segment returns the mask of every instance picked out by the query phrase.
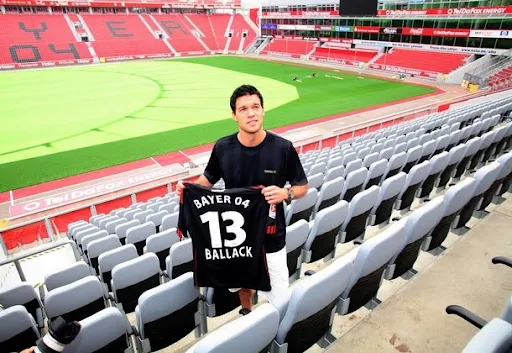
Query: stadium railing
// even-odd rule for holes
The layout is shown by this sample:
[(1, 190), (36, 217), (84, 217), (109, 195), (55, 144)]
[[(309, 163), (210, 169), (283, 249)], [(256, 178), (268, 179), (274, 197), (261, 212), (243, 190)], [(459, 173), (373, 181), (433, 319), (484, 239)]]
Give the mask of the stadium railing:
[[(68, 208), (52, 214), (36, 217), (25, 222), (12, 225), (4, 229), (0, 229), (0, 258), (10, 257), (18, 252), (30, 247), (35, 243), (58, 242), (61, 238), (60, 234), (65, 234), (68, 224), (82, 219), (87, 220), (92, 216), (101, 213), (107, 213), (124, 205), (128, 206), (137, 202), (146, 201), (151, 197), (162, 196), (172, 191), (175, 184), (179, 179), (171, 179), (159, 185), (145, 188), (141, 187), (135, 192), (117, 192), (115, 197), (108, 198), (108, 195), (99, 202), (92, 202), (86, 206), (82, 205)], [(334, 130), (329, 136), (313, 135), (297, 141), (292, 141), (299, 153), (334, 146), (340, 142), (357, 136), (433, 113), (448, 109), (450, 104), (463, 102), (469, 99), (496, 93), (496, 91), (488, 92), (484, 91), (463, 96), (447, 104), (436, 103), (367, 121), (340, 129)], [(202, 173), (201, 164), (195, 173), (190, 173), (188, 177), (180, 179), (185, 180), (194, 179)], [(38, 234), (32, 234), (36, 225)], [(32, 241), (28, 242), (22, 238), (27, 237)]]

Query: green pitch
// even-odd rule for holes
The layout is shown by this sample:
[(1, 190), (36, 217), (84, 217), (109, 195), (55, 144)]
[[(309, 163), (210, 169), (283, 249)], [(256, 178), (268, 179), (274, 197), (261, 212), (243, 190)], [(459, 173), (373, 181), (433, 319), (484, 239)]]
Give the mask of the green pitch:
[[(234, 88), (245, 83), (255, 85), (263, 93), (266, 112), (265, 127), (269, 129), (379, 104), (430, 93), (433, 89), (406, 84), (317, 70), (318, 77), (311, 78), (312, 69), (244, 58), (228, 57), (209, 57), (161, 61), (142, 61), (82, 67), (70, 67), (47, 70), (7, 72), (0, 74), (0, 112), (3, 136), (0, 140), (0, 192), (43, 182), (212, 142), (221, 136), (235, 131), (236, 126), (231, 117), (229, 98)], [(293, 76), (299, 76), (301, 82), (292, 81)]]

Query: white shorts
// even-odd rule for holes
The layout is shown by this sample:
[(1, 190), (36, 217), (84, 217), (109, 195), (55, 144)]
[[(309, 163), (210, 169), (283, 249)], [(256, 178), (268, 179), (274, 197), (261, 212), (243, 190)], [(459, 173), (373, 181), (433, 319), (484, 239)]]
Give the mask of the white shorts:
[[(260, 295), (268, 301), (268, 302), (273, 303), (281, 297), (287, 294), (289, 286), (289, 273), (287, 265), (287, 256), (286, 247), (282, 247), (284, 248), (274, 253), (267, 253), (266, 256), (270, 279), (271, 291), (258, 291), (258, 295)], [(229, 289), (230, 292), (237, 292), (242, 288)]]

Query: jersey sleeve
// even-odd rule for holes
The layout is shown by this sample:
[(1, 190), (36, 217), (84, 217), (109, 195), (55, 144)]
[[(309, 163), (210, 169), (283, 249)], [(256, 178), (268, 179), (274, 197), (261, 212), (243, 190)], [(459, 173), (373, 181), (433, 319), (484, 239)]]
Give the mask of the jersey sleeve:
[(188, 238), (187, 219), (186, 220), (187, 211), (185, 210), (185, 206), (183, 201), (186, 196), (187, 192), (187, 186), (188, 188), (187, 184), (184, 190), (183, 188), (179, 201), (179, 209), (178, 222), (176, 231), (179, 238), (182, 239), (183, 237)]
[(308, 180), (297, 152), (294, 147), (292, 143), (289, 143), (288, 147), (287, 160), (287, 178), (290, 185), (306, 185), (308, 182)]
[(203, 173), (205, 177), (206, 177), (211, 184), (215, 184), (221, 177), (221, 168), (219, 160), (218, 151), (218, 146), (219, 145), (215, 144), (214, 148), (213, 148), (207, 165)]

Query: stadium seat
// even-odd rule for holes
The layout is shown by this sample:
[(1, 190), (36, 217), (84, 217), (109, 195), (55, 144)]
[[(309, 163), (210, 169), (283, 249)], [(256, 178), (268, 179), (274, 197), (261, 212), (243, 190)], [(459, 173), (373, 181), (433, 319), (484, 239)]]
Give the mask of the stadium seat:
[(363, 168), (363, 163), (362, 159), (358, 158), (356, 159), (351, 161), (345, 166), (344, 177), (346, 179), (348, 175), (352, 172), (357, 170)]
[(493, 199), (497, 195), (502, 195), (500, 188), (507, 191), (512, 181), (512, 151), (495, 160), (502, 165), (499, 173), (497, 178), (485, 193), (483, 197), (481, 202), (477, 208), (477, 211), (483, 211), (489, 206)]
[(385, 148), (380, 152), (379, 156), (379, 159), (385, 159), (389, 161), (393, 155), (394, 153), (394, 147), (387, 147), (389, 148)]
[(180, 276), (185, 273), (189, 272), (193, 272), (193, 248), (192, 239), (189, 238), (175, 243), (171, 246), (169, 253), (165, 260), (166, 266), (166, 274), (169, 279), (174, 279)]
[(1, 351), (6, 353), (13, 352), (20, 352), (34, 344), (40, 337), (40, 333), (32, 316), (23, 305), (15, 305), (5, 309), (5, 310), (0, 311), (0, 343)]
[(286, 213), (286, 217), (285, 221), (287, 226), (296, 222), (302, 219), (309, 221), (316, 203), (318, 196), (318, 191), (315, 189), (309, 189), (305, 196), (297, 200), (293, 200), (287, 208)]
[(146, 239), (150, 236), (156, 233), (155, 225), (150, 222), (146, 222), (131, 228), (127, 230), (126, 235), (126, 244), (130, 243), (134, 244), (136, 248), (139, 255), (143, 255), (143, 249), (146, 244)]
[(307, 220), (302, 219), (286, 227), (286, 241), (287, 263), (289, 273), (289, 277), (293, 280), (299, 279), (300, 275), (301, 267), (303, 260), (303, 248), (307, 239), (309, 230), (309, 226)]
[(126, 218), (122, 217), (123, 218), (118, 218), (107, 223), (105, 227), (105, 229), (108, 233), (109, 234), (116, 234), (115, 230), (116, 230), (117, 225), (120, 225), (128, 222), (128, 220)]
[[(339, 165), (327, 170), (323, 182), (327, 182), (335, 179), (339, 177), (343, 177), (344, 175), (344, 167), (343, 165)], [(311, 178), (308, 178), (308, 184), (311, 184)], [(314, 188), (320, 189), (321, 185), (317, 187)], [(311, 185), (310, 188), (312, 188)]]
[(385, 158), (380, 160), (373, 163), (369, 166), (369, 171), (366, 179), (363, 185), (363, 190), (366, 190), (373, 186), (379, 186), (382, 180), (384, 174), (386, 170), (388, 162)]
[(70, 237), (74, 229), (80, 227), (85, 226), (91, 224), (84, 220), (78, 220), (80, 221), (73, 222), (67, 225), (67, 233), (68, 237)]
[(341, 236), (339, 240), (340, 243), (346, 243), (355, 240), (363, 240), (368, 222), (368, 216), (378, 200), (380, 188), (377, 186), (371, 186), (369, 189), (356, 194), (350, 203), (346, 219), (341, 228)]
[(134, 353), (135, 349), (132, 345), (130, 337), (132, 330), (125, 317), (117, 308), (110, 307), (102, 310), (80, 321), (81, 328), (77, 337), (68, 345), (64, 349), (61, 353), (79, 353), (102, 352), (115, 352)]
[(179, 215), (179, 212), (174, 212), (174, 209), (173, 212), (163, 217), (161, 226), (160, 227), (160, 232), (177, 227)]
[(431, 162), (425, 161), (412, 167), (410, 171), (407, 175), (406, 181), (404, 186), (397, 199), (396, 204), (396, 209), (405, 212), (410, 210), (413, 202), (421, 185), (425, 180), (431, 167)]
[(108, 235), (92, 241), (87, 245), (87, 257), (90, 265), (94, 270), (97, 275), (99, 272), (98, 257), (103, 253), (108, 251), (122, 246), (120, 241), (116, 234)]
[(467, 145), (463, 143), (463, 144), (453, 147), (449, 152), (449, 159), (447, 167), (442, 171), (437, 182), (435, 186), (441, 189), (445, 188), (451, 179), (455, 172), (456, 168), (462, 160), (466, 149)]
[(474, 193), (466, 205), (464, 206), (459, 215), (457, 223), (453, 227), (454, 233), (460, 234), (472, 216), (474, 211), (477, 209), (485, 194), (494, 183), (498, 177), (502, 166), (497, 162), (492, 163), (479, 169), (473, 176), (475, 180), (476, 186)]
[(91, 275), (80, 279), (69, 284), (57, 288), (48, 293), (45, 300), (45, 309), (50, 322), (60, 316), (67, 322), (74, 321), (79, 321), (100, 311), (106, 307), (106, 302), (108, 298), (106, 287), (97, 277)]
[(405, 232), (405, 238), (398, 251), (393, 257), (389, 263), (384, 274), (384, 278), (390, 280), (403, 276), (406, 280), (410, 278), (417, 272), (413, 268), (416, 261), (422, 248), (426, 248), (429, 244), (425, 243), (425, 241), (433, 229), (443, 217), (444, 211), (444, 200), (443, 196), (439, 196), (414, 211), (407, 217), (401, 220), (404, 224), (403, 232)]
[(445, 211), (442, 218), (436, 226), (429, 237), (429, 245), (427, 251), (435, 251), (435, 253), (440, 253), (436, 249), (442, 250), (441, 245), (446, 238), (452, 225), (456, 223), (460, 212), (469, 201), (474, 194), (477, 185), (476, 184), (475, 179), (468, 177), (448, 189), (448, 190), (444, 195), (444, 199)]
[(449, 158), (449, 153), (445, 151), (433, 156), (430, 161), (430, 167), (428, 171), (425, 179), (420, 186), (418, 194), (418, 198), (424, 199), (429, 197), (438, 179), (440, 173), (448, 166)]
[(99, 275), (102, 282), (106, 284), (109, 291), (112, 291), (111, 284), (112, 275), (111, 274), (112, 269), (117, 265), (132, 259), (134, 259), (138, 256), (136, 248), (133, 244), (127, 244), (120, 247), (103, 253), (98, 257), (99, 271)]
[(82, 249), (81, 245), (83, 238), (84, 238), (89, 235), (97, 233), (101, 231), (98, 227), (94, 226), (90, 226), (92, 227), (87, 227), (86, 229), (80, 230), (76, 229), (77, 231), (74, 236), (75, 241), (79, 247), (80, 251)]
[(334, 338), (331, 333), (332, 322), (339, 296), (345, 291), (353, 276), (354, 269), (351, 260), (343, 257), (336, 260), (320, 271), (305, 278), (292, 286), (290, 296), (286, 303), (281, 305), (287, 310), (280, 309), (281, 319), (277, 334), (272, 347), (271, 352), (304, 352), (316, 343), (321, 341), (321, 348), (325, 348)]
[(341, 195), (341, 199), (346, 200), (344, 201), (350, 202), (355, 195), (360, 192), (366, 180), (368, 175), (368, 169), (361, 167), (360, 168), (349, 173), (346, 178)]
[(468, 169), (468, 173), (476, 168), (480, 163), (481, 162), (485, 162), (487, 161), (482, 159), (484, 155), (486, 150), (490, 147), (494, 138), (496, 131), (493, 131), (485, 133), (481, 136), (481, 142), (479, 146), (477, 151), (475, 152), (470, 161), (467, 168)]
[(92, 242), (96, 240), (101, 239), (108, 236), (109, 235), (107, 231), (105, 230), (101, 230), (91, 234), (84, 236), (81, 241), (80, 246), (82, 249), (83, 254), (87, 257), (88, 255), (88, 245)]
[(266, 352), (268, 348), (276, 336), (280, 319), (279, 313), (275, 307), (267, 303), (256, 308), (249, 314), (232, 321), (224, 325), (210, 333), (203, 338), (196, 344), (186, 351), (188, 353), (213, 353), (236, 352)]
[(316, 202), (313, 212), (313, 217), (316, 217), (316, 214), (325, 208), (334, 205), (339, 199), (345, 183), (344, 177), (339, 177), (335, 179), (324, 183), (321, 189)]
[(401, 172), (396, 175), (385, 180), (384, 181), (381, 186), (378, 198), (370, 213), (368, 225), (384, 225), (388, 224), (392, 214), (395, 203), (405, 184), (407, 177), (407, 173)]
[(365, 156), (363, 160), (363, 167), (368, 168), (374, 163), (378, 161), (379, 159), (379, 153), (375, 152), (376, 153), (372, 153)]
[(449, 143), (447, 147), (446, 146), (446, 151), (450, 152), (452, 148), (456, 146), (460, 141), (461, 139), (462, 132), (461, 130), (457, 130), (455, 131), (450, 133), (449, 139)]
[(99, 220), (98, 225), (99, 228), (102, 229), (106, 230), (106, 224), (107, 224), (112, 221), (118, 220), (120, 218), (117, 216), (106, 215), (108, 216), (101, 218), (101, 220)]
[(479, 137), (475, 137), (471, 139), (466, 143), (467, 146), (464, 153), (464, 156), (460, 162), (457, 166), (456, 171), (453, 177), (458, 180), (463, 175), (475, 153), (477, 152), (483, 139)]
[(179, 242), (180, 240), (177, 234), (176, 228), (172, 228), (159, 233), (149, 236), (146, 241), (146, 245), (143, 249), (143, 253), (147, 253), (150, 252), (154, 253), (158, 256), (160, 264), (160, 268), (162, 271), (166, 269), (166, 258), (168, 255), (173, 244)]
[(135, 311), (138, 333), (137, 338), (138, 344), (142, 352), (154, 352), (169, 346), (194, 331), (197, 338), (202, 333), (200, 312), (202, 312), (199, 288), (195, 287), (192, 273), (186, 273), (166, 283), (146, 291), (140, 295)]
[(504, 353), (509, 352), (512, 346), (512, 325), (509, 323), (499, 318), (494, 318), (475, 334), (462, 350), (462, 353)]
[(339, 241), (338, 236), (340, 230), (347, 217), (349, 206), (348, 202), (342, 200), (329, 207), (323, 209), (317, 213), (313, 221), (310, 222), (309, 228), (310, 230), (304, 248), (305, 252), (306, 252), (304, 261), (305, 263), (314, 262), (325, 257), (333, 257), (334, 255), (336, 245)]
[(377, 236), (370, 238), (361, 245), (355, 248), (345, 255), (346, 259), (352, 261), (354, 268), (354, 273), (347, 287), (343, 292), (340, 298), (340, 304), (337, 308), (337, 313), (341, 315), (345, 315), (353, 312), (364, 306), (371, 310), (380, 303), (376, 297), (381, 284), (384, 271), (392, 258), (399, 250), (405, 241), (405, 234), (403, 231), (404, 224), (403, 220), (394, 223)]
[(405, 164), (407, 156), (406, 152), (402, 152), (397, 154), (392, 155), (390, 159), (384, 176), (384, 180), (393, 176), (399, 173), (402, 169)]
[[(170, 214), (167, 210), (164, 210), (160, 211), (152, 211), (155, 212), (151, 214), (146, 217), (146, 222), (150, 222), (154, 224), (155, 226), (155, 232), (158, 233), (164, 217)], [(160, 207), (160, 204), (156, 206)]]
[(42, 328), (44, 325), (45, 312), (43, 310), (43, 306), (34, 288), (27, 281), (10, 286), (3, 286), (0, 289), (0, 303), (5, 309), (17, 305), (21, 305), (25, 307), (28, 312), (34, 319), (37, 323), (38, 327)]
[[(165, 204), (162, 202), (152, 202), (151, 205), (148, 206), (147, 210), (151, 210), (153, 213), (157, 213), (159, 211), (159, 207)], [(147, 218), (146, 219), (147, 221)]]
[(135, 310), (139, 296), (147, 290), (156, 287), (160, 284), (160, 278), (161, 274), (158, 257), (153, 253), (147, 253), (134, 259), (129, 260), (115, 266), (111, 272), (112, 275), (111, 286), (115, 302), (119, 309), (123, 310), (126, 314)]
[[(79, 261), (65, 268), (53, 272), (45, 275), (44, 283), (47, 291), (49, 292), (56, 288), (72, 283), (82, 278), (92, 275), (90, 268), (84, 261)], [(44, 300), (45, 294), (43, 287), (41, 285), (40, 290), (41, 299)]]

